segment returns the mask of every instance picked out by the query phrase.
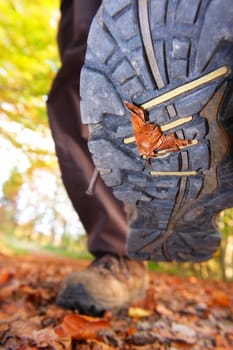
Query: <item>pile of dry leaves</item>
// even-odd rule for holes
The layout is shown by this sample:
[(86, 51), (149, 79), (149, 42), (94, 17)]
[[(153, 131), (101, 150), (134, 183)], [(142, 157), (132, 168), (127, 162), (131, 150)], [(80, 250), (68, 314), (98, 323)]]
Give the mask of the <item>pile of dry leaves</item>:
[(216, 349), (228, 350), (233, 349), (233, 284), (213, 281), (200, 281), (193, 277), (189, 278), (180, 278), (164, 274), (150, 273), (150, 282), (146, 299), (115, 316), (109, 312), (102, 318), (85, 317), (57, 307), (55, 303), (56, 295), (62, 278), (72, 271), (79, 270), (85, 266), (87, 262), (41, 256), (14, 258), (0, 255), (0, 349), (17, 350), (32, 350), (36, 349), (53, 350), (109, 350), (120, 349), (129, 350), (136, 349), (147, 350), (160, 349), (164, 350), (187, 349), (200, 350)]

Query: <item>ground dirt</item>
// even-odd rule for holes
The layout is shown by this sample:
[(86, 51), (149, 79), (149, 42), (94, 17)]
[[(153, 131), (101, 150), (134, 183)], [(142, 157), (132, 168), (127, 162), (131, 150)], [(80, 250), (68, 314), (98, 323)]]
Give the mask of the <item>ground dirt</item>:
[(130, 350), (134, 349), (149, 350), (157, 349), (168, 350), (184, 349), (203, 350), (213, 349), (222, 350), (233, 349), (233, 284), (214, 281), (199, 280), (194, 277), (183, 278), (155, 272), (149, 272), (149, 284), (146, 298), (127, 309), (117, 314), (107, 313), (101, 318), (86, 317), (70, 311), (59, 308), (56, 304), (56, 296), (63, 277), (70, 273), (84, 268), (89, 262), (84, 260), (74, 260), (38, 254), (33, 256), (19, 257), (0, 256), (0, 349), (17, 350), (32, 350), (36, 349), (53, 350), (106, 350), (121, 349)]

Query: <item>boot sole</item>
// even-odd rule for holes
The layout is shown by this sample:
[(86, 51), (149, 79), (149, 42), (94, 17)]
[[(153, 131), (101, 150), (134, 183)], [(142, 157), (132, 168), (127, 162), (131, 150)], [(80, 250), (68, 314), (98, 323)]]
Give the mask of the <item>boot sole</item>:
[[(204, 0), (200, 1), (172, 0), (129, 0), (109, 1), (105, 0), (102, 4), (92, 24), (88, 40), (88, 46), (85, 63), (81, 76), (81, 109), (84, 123), (89, 124), (90, 130), (89, 148), (96, 166), (106, 184), (113, 188), (114, 195), (126, 204), (132, 213), (130, 221), (130, 230), (127, 244), (129, 256), (136, 259), (160, 261), (203, 261), (209, 259), (220, 245), (220, 235), (216, 228), (215, 217), (220, 210), (233, 206), (232, 114), (233, 16), (231, 0)], [(147, 112), (150, 124), (157, 124), (164, 134), (171, 133), (180, 139), (193, 140), (190, 144), (176, 151), (160, 150), (147, 161), (145, 156), (140, 155), (135, 141), (130, 114), (122, 101), (127, 101), (141, 108)]]

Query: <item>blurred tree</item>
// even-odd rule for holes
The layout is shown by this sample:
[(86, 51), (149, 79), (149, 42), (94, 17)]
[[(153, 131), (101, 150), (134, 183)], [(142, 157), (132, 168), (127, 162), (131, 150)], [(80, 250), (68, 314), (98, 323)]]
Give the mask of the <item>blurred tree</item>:
[(3, 188), (3, 192), (5, 199), (6, 199), (14, 204), (16, 200), (20, 189), (23, 183), (23, 179), (22, 175), (18, 170), (16, 167), (14, 167), (8, 180), (4, 183)]
[[(60, 180), (60, 174), (48, 125), (47, 114), (45, 106), (46, 96), (59, 65), (59, 60), (56, 42), (57, 25), (59, 17), (60, 0), (5, 0), (0, 2), (0, 119), (0, 149), (10, 156), (6, 158), (9, 169), (9, 175), (7, 180), (0, 184), (4, 198), (0, 199), (0, 233), (9, 235), (13, 233), (21, 237), (33, 238), (45, 235), (48, 241), (54, 243), (65, 240), (69, 234), (77, 235), (83, 233), (83, 229), (67, 197)], [(27, 160), (27, 165), (22, 168), (20, 163), (23, 155)], [(13, 159), (17, 153), (17, 158)]]
[(222, 235), (222, 241), (221, 248), (220, 250), (218, 260), (219, 258), (219, 263), (221, 270), (221, 277), (226, 280), (227, 279), (232, 279), (233, 281), (233, 209), (227, 209), (219, 214), (218, 223), (218, 225)]
[(44, 105), (44, 99), (59, 63), (57, 49), (55, 43), (56, 27), (59, 14), (59, 4), (58, 0), (36, 0), (32, 1), (22, 0), (5, 0), (0, 2), (0, 49), (1, 53), (0, 58), (0, 111), (6, 112), (11, 119), (33, 129), (37, 129), (38, 125), (47, 125), (47, 117)]

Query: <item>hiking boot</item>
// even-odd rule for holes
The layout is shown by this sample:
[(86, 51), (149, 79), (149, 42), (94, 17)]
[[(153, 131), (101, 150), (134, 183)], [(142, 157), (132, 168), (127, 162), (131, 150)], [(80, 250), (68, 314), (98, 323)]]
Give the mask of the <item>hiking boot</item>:
[(89, 148), (96, 166), (106, 184), (112, 187), (115, 196), (127, 204), (129, 210), (133, 212), (127, 244), (129, 256), (136, 259), (162, 261), (203, 261), (209, 259), (219, 246), (220, 237), (215, 224), (215, 216), (220, 210), (233, 206), (232, 111), (233, 107), (232, 88), (233, 44), (233, 9), (231, 0), (166, 0), (104, 0), (94, 20), (89, 34), (85, 65), (81, 73), (82, 121), (90, 126)]
[(66, 278), (63, 283), (57, 298), (57, 304), (62, 307), (68, 309), (77, 310), (81, 313), (88, 315), (101, 316), (106, 310), (117, 310), (129, 306), (132, 302), (144, 297), (147, 283), (146, 267), (144, 263), (137, 261), (130, 260), (127, 258), (119, 258), (115, 256), (107, 254), (91, 263), (85, 270), (79, 272), (73, 273)]

